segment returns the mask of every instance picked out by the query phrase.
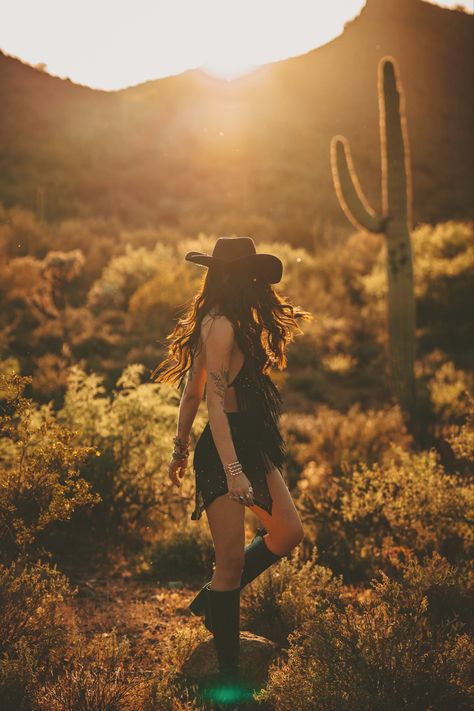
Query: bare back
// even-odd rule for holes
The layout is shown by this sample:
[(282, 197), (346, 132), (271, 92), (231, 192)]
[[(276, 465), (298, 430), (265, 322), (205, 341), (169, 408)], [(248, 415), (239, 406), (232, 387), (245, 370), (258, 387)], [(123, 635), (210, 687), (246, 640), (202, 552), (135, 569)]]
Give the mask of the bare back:
[[(232, 382), (242, 367), (245, 357), (235, 340), (234, 341), (230, 358), (229, 371), (229, 382)], [(224, 398), (224, 407), (226, 412), (234, 412), (238, 411), (238, 407), (235, 390), (234, 386), (228, 386)], [(205, 346), (208, 334), (213, 324), (215, 313), (211, 312), (203, 318), (201, 325), (201, 342), (204, 343), (204, 360), (205, 358)]]

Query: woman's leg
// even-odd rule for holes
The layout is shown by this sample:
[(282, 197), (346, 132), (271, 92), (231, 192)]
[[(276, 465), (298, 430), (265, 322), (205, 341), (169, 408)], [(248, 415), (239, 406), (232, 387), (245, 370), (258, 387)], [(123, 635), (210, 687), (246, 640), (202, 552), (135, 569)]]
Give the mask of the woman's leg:
[(256, 514), (268, 533), (263, 537), (269, 550), (278, 555), (282, 556), (286, 555), (304, 539), (304, 530), (298, 513), (286, 483), (278, 468), (274, 468), (267, 476), (268, 487), (272, 498), (272, 515), (256, 504), (247, 507)]
[(216, 498), (205, 509), (214, 545), (216, 566), (211, 582), (211, 589), (218, 590), (231, 590), (239, 586), (244, 563), (244, 550), (245, 540), (244, 517), (245, 513), (244, 506), (237, 502), (230, 499), (227, 493)]
[(242, 506), (229, 498), (228, 494), (218, 496), (205, 508), (214, 544), (216, 560), (216, 568), (210, 585), (206, 586), (206, 608), (217, 657), (219, 672), (219, 683), (227, 686), (230, 682), (231, 688), (239, 683), (240, 631), (240, 579), (242, 574), (244, 558), (244, 511)]
[[(304, 531), (298, 514), (286, 484), (279, 470), (275, 469), (266, 476), (273, 501), (271, 517), (267, 512), (256, 505), (249, 507), (257, 516), (268, 532), (263, 538), (264, 546), (260, 546), (261, 538), (257, 537), (246, 548), (242, 557), (244, 538), (244, 506), (223, 495), (214, 500), (206, 509), (216, 553), (216, 568), (211, 582), (214, 589), (231, 590), (239, 585), (245, 586), (283, 556), (288, 554), (304, 537)], [(189, 607), (193, 614), (205, 616), (205, 624), (208, 630), (212, 632), (212, 623), (206, 609), (206, 584), (197, 594)]]

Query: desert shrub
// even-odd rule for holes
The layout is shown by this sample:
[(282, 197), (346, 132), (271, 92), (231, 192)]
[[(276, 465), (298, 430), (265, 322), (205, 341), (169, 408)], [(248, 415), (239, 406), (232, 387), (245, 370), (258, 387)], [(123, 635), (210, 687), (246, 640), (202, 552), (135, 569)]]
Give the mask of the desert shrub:
[(135, 700), (137, 688), (143, 684), (143, 679), (127, 674), (125, 663), (129, 654), (130, 645), (127, 638), (119, 639), (114, 629), (110, 634), (96, 634), (90, 641), (82, 640), (81, 646), (70, 653), (62, 675), (55, 680), (45, 684), (37, 694), (36, 703), (38, 708), (50, 711), (74, 711), (79, 708), (89, 711), (98, 711), (136, 709)]
[(201, 579), (212, 572), (212, 563), (214, 556), (214, 548), (211, 536), (202, 529), (195, 530), (174, 528), (158, 539), (144, 552), (145, 565), (147, 569), (147, 574), (162, 582), (170, 580), (180, 580), (188, 582)]
[(287, 661), (276, 663), (271, 667), (268, 687), (258, 695), (261, 700), (270, 701), (277, 711), (305, 711), (310, 708), (316, 711), (392, 711), (430, 709), (437, 711), (453, 708), (468, 711), (472, 701), (472, 665), (474, 661), (474, 646), (467, 626), (450, 608), (448, 614), (438, 614), (443, 607), (440, 590), (446, 598), (461, 585), (466, 593), (472, 583), (472, 573), (461, 573), (436, 552), (421, 564), (412, 554), (399, 562), (399, 574), (393, 579), (382, 572), (372, 581), (368, 590), (348, 596), (342, 586), (333, 585), (321, 592), (317, 588), (312, 592), (318, 604), (313, 605), (312, 614), (291, 634)]
[(159, 655), (161, 662), (157, 670), (146, 670), (134, 659), (129, 639), (125, 636), (119, 637), (115, 627), (110, 632), (95, 634), (89, 641), (81, 635), (76, 636), (68, 652), (66, 663), (60, 673), (51, 674), (49, 679), (37, 691), (35, 697), (35, 710), (40, 711), (144, 711), (190, 711), (201, 707), (194, 704), (188, 691), (180, 682), (179, 667), (189, 650), (189, 645), (195, 635), (191, 633), (175, 636), (161, 647)]
[(67, 360), (62, 356), (47, 352), (43, 355), (34, 358), (35, 367), (35, 372), (32, 378), (32, 387), (35, 397), (50, 400), (54, 400), (65, 390), (67, 379)]
[(151, 333), (156, 335), (155, 341), (159, 337), (164, 343), (164, 336), (174, 327), (173, 318), (177, 316), (180, 309), (189, 302), (197, 289), (199, 272), (190, 272), (187, 268), (186, 263), (180, 263), (174, 258), (164, 260), (157, 265), (154, 276), (136, 289), (129, 302), (130, 326), (135, 332), (149, 338)]
[[(285, 373), (285, 383), (288, 391), (304, 393), (305, 397), (333, 406), (337, 404), (343, 407), (355, 400), (359, 393), (353, 379), (361, 377), (355, 343), (356, 337), (352, 329), (352, 325), (348, 316), (334, 317), (328, 313), (313, 312), (315, 319), (303, 326), (303, 332), (288, 349), (288, 369)], [(361, 390), (361, 397), (365, 396)], [(349, 387), (343, 388), (345, 384)]]
[(3, 366), (0, 371), (0, 604), (2, 623), (0, 627), (0, 697), (10, 711), (29, 709), (34, 689), (47, 672), (57, 665), (67, 637), (66, 628), (60, 613), (63, 601), (73, 596), (68, 581), (57, 569), (39, 560), (40, 556), (52, 555), (46, 540), (57, 523), (68, 521), (76, 509), (90, 506), (97, 502), (97, 496), (90, 491), (90, 486), (80, 475), (79, 469), (92, 450), (77, 443), (77, 433), (59, 424), (48, 406), (39, 407), (24, 395), (24, 389), (31, 378), (21, 377), (9, 368)]
[(275, 243), (262, 246), (279, 256), (285, 265), (284, 276), (278, 287), (295, 302), (310, 310), (314, 316), (314, 321), (304, 325), (304, 333), (289, 350), (289, 371), (287, 382), (289, 388), (331, 405), (345, 406), (361, 398), (365, 398), (367, 386), (384, 387), (384, 368), (379, 365), (384, 356), (383, 351), (375, 336), (371, 320), (365, 317), (362, 290), (358, 282), (359, 276), (370, 270), (375, 261), (378, 239), (363, 233), (356, 233), (350, 237), (344, 245), (334, 249), (318, 249), (313, 252), (284, 243)]
[(472, 399), (470, 392), (472, 388), (472, 375), (461, 369), (455, 367), (454, 363), (440, 350), (436, 349), (418, 364), (417, 372), (420, 382), (425, 383), (429, 396), (434, 421), (436, 425), (463, 422), (466, 416), (466, 412)]
[(368, 466), (362, 463), (352, 474), (350, 488), (342, 494), (341, 514), (344, 521), (352, 524), (354, 551), (355, 556), (371, 559), (375, 562), (384, 546), (406, 546), (422, 555), (437, 551), (453, 561), (467, 559), (474, 551), (474, 517), (474, 483), (461, 482), (455, 474), (447, 474), (440, 462), (438, 453), (434, 450), (411, 453), (403, 451), (398, 445), (392, 445), (393, 458), (389, 464)]
[[(194, 503), (194, 483), (189, 476), (184, 478), (179, 492), (172, 486), (167, 474), (167, 465), (171, 454), (173, 429), (176, 423), (179, 395), (177, 390), (159, 383), (142, 382), (143, 366), (133, 365), (126, 368), (117, 382), (114, 391), (108, 396), (99, 375), (87, 374), (76, 365), (70, 369), (64, 406), (57, 414), (59, 422), (80, 430), (81, 444), (97, 449), (97, 456), (91, 456), (82, 467), (82, 474), (102, 500), (87, 516), (88, 529), (112, 535), (120, 534), (132, 537), (137, 534), (141, 540), (146, 527), (159, 526), (164, 532), (164, 526), (190, 515), (189, 509)], [(202, 428), (204, 424), (202, 415), (197, 415), (193, 428)]]
[(43, 258), (54, 242), (53, 232), (51, 227), (37, 220), (33, 212), (18, 206), (7, 209), (0, 205), (0, 241), (7, 256), (12, 257), (31, 256)]
[(104, 269), (100, 277), (92, 286), (88, 295), (88, 303), (94, 310), (108, 308), (126, 310), (130, 299), (137, 289), (155, 276), (163, 263), (169, 266), (173, 256), (172, 250), (168, 247), (157, 243), (154, 249), (150, 250), (143, 247), (134, 248), (130, 245), (126, 245), (125, 254), (114, 256)]
[[(472, 297), (474, 253), (472, 239), (473, 223), (450, 221), (433, 226), (428, 224), (419, 225), (412, 233), (412, 244), (415, 292), (417, 303), (417, 324), (419, 336), (420, 351), (429, 351), (436, 347), (441, 348), (453, 357), (467, 350), (472, 356), (473, 342), (472, 334), (473, 316), (473, 302)], [(386, 310), (387, 283), (385, 262), (386, 256), (386, 245), (378, 254), (373, 270), (359, 278), (368, 306), (368, 314), (377, 326), (377, 332), (382, 333)]]
[(47, 673), (58, 666), (67, 640), (67, 628), (61, 616), (61, 606), (64, 600), (71, 597), (72, 592), (65, 576), (49, 565), (42, 563), (27, 563), (19, 561), (7, 566), (0, 564), (0, 606), (2, 621), (0, 628), (0, 698), (8, 711), (20, 711), (30, 708), (30, 703), (36, 686)]
[[(398, 408), (392, 411), (393, 420), (377, 417), (372, 426), (361, 427), (356, 418), (335, 415), (332, 419), (341, 425), (338, 431), (331, 422), (331, 417), (326, 416), (321, 425), (306, 416), (296, 416), (291, 443), (291, 457), (305, 467), (297, 483), (299, 493), (298, 504), (306, 532), (304, 545), (317, 544), (323, 564), (344, 575), (347, 582), (364, 580), (382, 566), (384, 546), (397, 545), (412, 547), (424, 556), (435, 549), (454, 561), (464, 559), (472, 550), (472, 511), (474, 492), (472, 480), (472, 460), (452, 458), (448, 471), (437, 450), (413, 452), (406, 448), (409, 441), (403, 428), (396, 425)], [(465, 430), (458, 425), (460, 441), (469, 441)], [(456, 441), (456, 433), (451, 426), (450, 435)]]
[(472, 327), (474, 314), (472, 297), (474, 262), (473, 223), (449, 221), (434, 226), (428, 225), (420, 225), (415, 232), (413, 241), (417, 303), (419, 324), (422, 330), (422, 343), (426, 346), (436, 345), (446, 348), (451, 352), (468, 348), (472, 355), (473, 342)]
[(23, 391), (30, 378), (20, 376), (12, 371), (0, 374), (0, 528), (1, 560), (6, 563), (16, 560), (20, 555), (33, 557), (44, 550), (42, 546), (43, 538), (56, 522), (69, 520), (75, 509), (92, 505), (98, 501), (97, 495), (92, 493), (88, 482), (80, 476), (80, 467), (90, 454), (91, 449), (78, 443), (77, 433), (58, 423), (48, 406), (38, 407), (30, 399), (23, 397)]
[(296, 482), (299, 472), (301, 472), (301, 489), (316, 485), (315, 479), (327, 476), (339, 476), (345, 468), (361, 461), (372, 463), (385, 460), (391, 442), (397, 442), (403, 446), (410, 446), (412, 439), (406, 429), (400, 408), (396, 406), (365, 410), (357, 403), (349, 408), (347, 412), (340, 412), (325, 405), (318, 406), (313, 414), (285, 413), (282, 417), (281, 424), (286, 437), (288, 449), (288, 470), (292, 485)]
[(303, 561), (302, 549), (297, 547), (290, 554), (259, 576), (242, 590), (242, 605), (247, 626), (252, 632), (266, 636), (286, 646), (289, 634), (311, 617), (317, 602), (314, 596), (315, 591), (327, 591), (339, 586), (341, 583), (328, 568), (317, 565), (317, 550), (314, 546), (308, 559)]
[(69, 325), (64, 313), (68, 306), (71, 285), (76, 282), (84, 263), (84, 257), (80, 249), (67, 252), (49, 251), (42, 260), (30, 256), (18, 257), (0, 266), (0, 341), (4, 346), (5, 355), (19, 359), (21, 371), (39, 375), (33, 381), (32, 389), (36, 397), (40, 396), (45, 400), (49, 396), (60, 397), (64, 383), (62, 376), (71, 353), (69, 338)]
[(16, 647), (13, 653), (6, 653), (0, 663), (0, 698), (2, 702), (2, 707), (12, 711), (30, 711), (31, 703), (40, 674), (37, 661), (34, 652), (23, 639)]
[(187, 677), (183, 670), (183, 666), (194, 649), (208, 637), (207, 630), (202, 626), (183, 626), (160, 639), (157, 650), (157, 657), (161, 662), (159, 667), (148, 682), (142, 702), (143, 711), (154, 711), (159, 708), (165, 711), (201, 711), (203, 707), (198, 695), (198, 686)]
[(454, 469), (460, 476), (465, 476), (471, 479), (474, 475), (474, 398), (469, 395), (469, 410), (465, 420), (461, 425), (452, 425), (444, 428), (444, 436), (455, 458)]

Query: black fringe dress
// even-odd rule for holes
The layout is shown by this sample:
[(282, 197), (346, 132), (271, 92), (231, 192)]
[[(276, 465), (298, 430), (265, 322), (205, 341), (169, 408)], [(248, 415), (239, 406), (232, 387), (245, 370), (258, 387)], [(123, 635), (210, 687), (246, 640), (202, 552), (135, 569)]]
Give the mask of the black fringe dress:
[[(272, 502), (266, 475), (275, 467), (281, 470), (286, 453), (285, 444), (278, 425), (283, 400), (277, 388), (269, 376), (253, 366), (253, 359), (246, 356), (242, 366), (235, 378), (227, 387), (234, 386), (236, 394), (238, 412), (226, 412), (237, 457), (254, 490), (253, 502), (272, 515)], [(203, 510), (217, 497), (229, 492), (226, 475), (212, 435), (208, 420), (196, 443), (193, 458), (193, 467), (195, 475), (195, 508), (191, 515), (191, 520), (200, 520)]]

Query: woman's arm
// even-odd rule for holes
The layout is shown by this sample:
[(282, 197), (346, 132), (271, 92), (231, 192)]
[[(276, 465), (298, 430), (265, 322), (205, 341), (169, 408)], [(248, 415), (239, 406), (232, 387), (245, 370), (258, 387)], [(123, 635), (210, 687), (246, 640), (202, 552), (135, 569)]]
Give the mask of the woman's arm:
[[(232, 438), (228, 417), (224, 408), (224, 400), (229, 378), (230, 357), (234, 340), (234, 332), (232, 323), (224, 316), (215, 317), (215, 321), (209, 330), (205, 346), (207, 376), (206, 400), (208, 411), (210, 429), (217, 451), (224, 466), (237, 461), (237, 455)], [(250, 482), (241, 468), (237, 466), (235, 475), (226, 470), (226, 477), (231, 498), (235, 498), (241, 495), (246, 503), (253, 504), (253, 498), (250, 486)]]
[(185, 441), (189, 440), (190, 431), (203, 396), (206, 379), (206, 372), (204, 358), (202, 350), (196, 355), (187, 376), (186, 384), (182, 394), (178, 414), (176, 435), (180, 440)]
[(186, 384), (182, 394), (178, 414), (176, 436), (174, 440), (175, 444), (175, 449), (172, 455), (168, 466), (170, 479), (175, 486), (179, 487), (184, 476), (188, 461), (188, 442), (191, 428), (203, 395), (206, 378), (206, 373), (202, 349), (195, 357), (192, 365), (187, 375)]
[(237, 457), (232, 438), (227, 416), (224, 409), (224, 400), (229, 378), (230, 357), (234, 340), (234, 331), (231, 322), (224, 316), (216, 316), (207, 336), (205, 352), (206, 356), (207, 376), (206, 401), (208, 412), (210, 429), (221, 460), (224, 465), (235, 461)]

